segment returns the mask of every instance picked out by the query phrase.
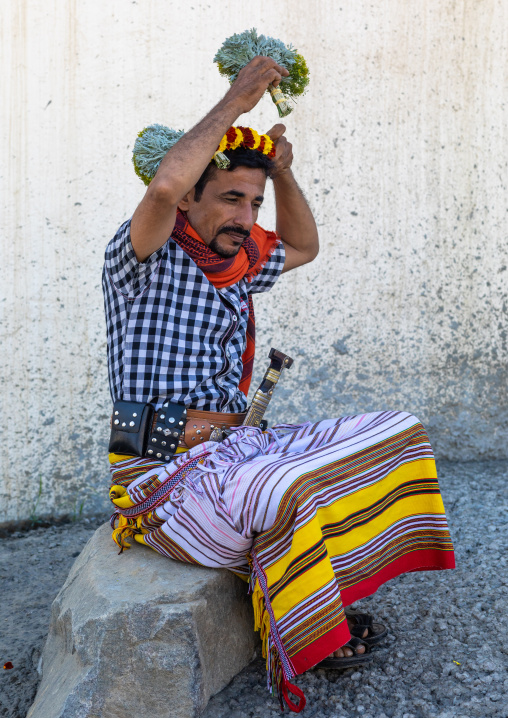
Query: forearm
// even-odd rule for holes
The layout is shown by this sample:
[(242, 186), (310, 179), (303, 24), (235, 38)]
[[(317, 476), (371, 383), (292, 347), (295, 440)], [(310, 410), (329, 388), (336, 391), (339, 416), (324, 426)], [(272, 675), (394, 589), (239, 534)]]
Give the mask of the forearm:
[(144, 198), (134, 213), (131, 223), (131, 240), (138, 260), (143, 261), (166, 241), (174, 225), (178, 204), (196, 183), (210, 161), (226, 131), (238, 117), (239, 111), (238, 105), (228, 97), (229, 92), (195, 127), (181, 137), (179, 141), (165, 155), (154, 178), (148, 188)]
[(178, 203), (184, 196), (196, 183), (214, 154), (222, 138), (242, 111), (238, 103), (228, 94), (194, 127), (185, 134), (181, 138), (166, 155), (162, 161), (155, 177), (148, 189), (147, 194), (153, 194), (164, 193), (168, 202), (176, 207)]
[(286, 251), (286, 261), (284, 267), (284, 272), (311, 261), (317, 256), (319, 249), (319, 242), (318, 233), (315, 221), (309, 206), (290, 169), (289, 168), (275, 177), (273, 182), (275, 191), (276, 211), (276, 228), (283, 241)]

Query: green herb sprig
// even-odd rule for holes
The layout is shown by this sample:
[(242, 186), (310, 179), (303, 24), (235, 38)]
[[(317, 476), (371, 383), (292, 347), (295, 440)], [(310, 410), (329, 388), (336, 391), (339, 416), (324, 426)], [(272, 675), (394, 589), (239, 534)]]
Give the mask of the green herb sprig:
[(279, 87), (281, 92), (277, 93), (276, 89), (270, 86), (269, 90), (281, 116), (287, 115), (292, 109), (287, 102), (287, 108), (282, 107), (281, 93), (292, 99), (303, 94), (309, 83), (309, 70), (305, 60), (292, 45), (286, 45), (280, 40), (262, 35), (257, 35), (257, 29), (253, 28), (239, 34), (235, 34), (225, 40), (222, 46), (217, 52), (214, 59), (218, 66), (220, 74), (228, 78), (231, 84), (236, 79), (240, 70), (258, 55), (271, 57), (278, 64), (286, 68), (289, 72), (289, 76), (282, 78)]

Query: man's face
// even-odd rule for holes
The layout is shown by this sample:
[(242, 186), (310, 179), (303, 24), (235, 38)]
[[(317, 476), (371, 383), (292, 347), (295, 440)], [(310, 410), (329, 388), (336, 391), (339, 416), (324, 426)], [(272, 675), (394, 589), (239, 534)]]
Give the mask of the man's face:
[(178, 205), (186, 212), (189, 223), (207, 245), (221, 257), (231, 257), (236, 255), (257, 219), (259, 208), (263, 202), (266, 179), (264, 171), (259, 168), (238, 167), (232, 171), (218, 170), (205, 186), (199, 202), (194, 201), (194, 189)]

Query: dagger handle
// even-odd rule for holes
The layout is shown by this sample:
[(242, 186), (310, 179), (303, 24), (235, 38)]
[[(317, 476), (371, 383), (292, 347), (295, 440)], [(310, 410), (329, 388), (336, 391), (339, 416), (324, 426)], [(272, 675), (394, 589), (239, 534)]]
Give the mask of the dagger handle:
[(274, 387), (278, 383), (283, 369), (291, 367), (293, 360), (288, 356), (272, 348), (269, 354), (271, 361), (270, 365), (266, 372), (260, 385), (256, 391), (243, 423), (248, 426), (252, 426), (259, 427), (268, 406), (272, 397)]

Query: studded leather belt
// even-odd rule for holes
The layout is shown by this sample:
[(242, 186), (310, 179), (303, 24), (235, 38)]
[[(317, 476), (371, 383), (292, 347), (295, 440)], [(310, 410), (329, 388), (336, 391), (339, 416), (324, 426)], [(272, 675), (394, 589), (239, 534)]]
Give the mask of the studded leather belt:
[[(178, 447), (188, 449), (210, 439), (219, 440), (223, 439), (223, 432), (232, 427), (241, 426), (244, 422), (246, 413), (230, 413), (214, 412), (199, 410), (187, 409), (187, 414), (185, 428), (178, 443)], [(161, 410), (154, 415), (153, 428), (157, 423)]]

